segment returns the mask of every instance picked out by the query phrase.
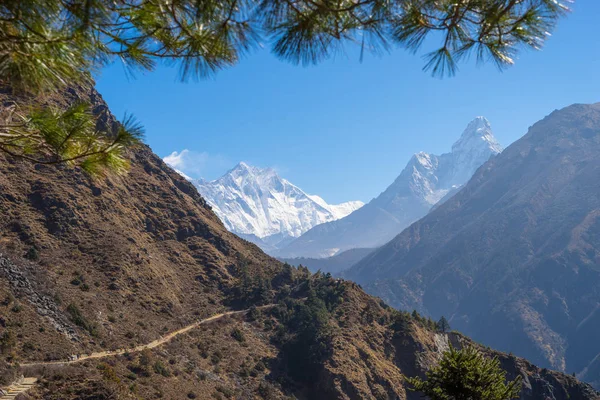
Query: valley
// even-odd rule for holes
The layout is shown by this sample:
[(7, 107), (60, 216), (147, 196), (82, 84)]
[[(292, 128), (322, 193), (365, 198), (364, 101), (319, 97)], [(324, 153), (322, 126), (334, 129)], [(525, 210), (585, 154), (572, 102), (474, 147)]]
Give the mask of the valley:
[(0, 400), (600, 400), (600, 116), (597, 35), (600, 2), (559, 0), (263, 0), (259, 1), (215, 0), (7, 0), (0, 2)]
[[(34, 398), (53, 399), (182, 397), (265, 398), (420, 398), (420, 394), (408, 391), (402, 376), (422, 376), (451, 344), (456, 347), (477, 345), (464, 335), (439, 332), (430, 318), (398, 311), (366, 293), (354, 283), (284, 264), (264, 254), (258, 247), (230, 233), (190, 182), (168, 167), (144, 145), (131, 153), (131, 169), (127, 174), (96, 181), (77, 168), (36, 167), (27, 162), (4, 157), (0, 172), (3, 252), (0, 313), (3, 325), (1, 378), (6, 386), (21, 374), (39, 380), (26, 394)], [(510, 377), (523, 376), (528, 381), (521, 395), (528, 400), (552, 393), (553, 399), (596, 399), (595, 391), (569, 375), (543, 370), (518, 357), (481, 347), (481, 351), (499, 358)], [(73, 95), (103, 104), (100, 95), (91, 88), (79, 88)], [(85, 355), (66, 363), (71, 355)]]

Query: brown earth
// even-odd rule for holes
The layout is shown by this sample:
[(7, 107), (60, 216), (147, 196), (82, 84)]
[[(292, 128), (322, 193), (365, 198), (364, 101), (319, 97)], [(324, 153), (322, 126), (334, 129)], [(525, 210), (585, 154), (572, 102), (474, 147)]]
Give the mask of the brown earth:
[[(421, 395), (406, 391), (402, 375), (421, 375), (438, 360), (450, 339), (457, 347), (469, 339), (434, 332), (424, 323), (394, 311), (353, 284), (286, 266), (264, 254), (255, 246), (228, 232), (193, 187), (170, 168), (145, 145), (131, 153), (131, 170), (127, 175), (93, 179), (75, 167), (41, 166), (0, 155), (0, 339), (2, 385), (20, 374), (41, 379), (28, 395), (37, 399), (225, 399), (281, 398), (332, 399), (417, 399)], [(538, 369), (521, 359), (483, 349), (500, 357), (510, 376), (525, 375), (524, 399), (597, 399), (591, 388), (566, 375)], [(199, 329), (190, 329), (155, 348), (67, 365), (39, 365), (19, 367), (19, 363), (68, 359), (71, 354), (87, 354), (140, 346), (212, 315), (249, 308), (248, 315), (228, 316)], [(95, 90), (80, 88), (47, 102), (63, 103), (77, 99), (90, 99), (106, 125), (114, 120)], [(277, 302), (277, 308), (260, 310), (252, 307)], [(14, 99), (5, 91), (1, 102), (6, 107)], [(299, 362), (311, 366), (298, 371)], [(405, 322), (399, 327), (393, 323), (400, 318)]]

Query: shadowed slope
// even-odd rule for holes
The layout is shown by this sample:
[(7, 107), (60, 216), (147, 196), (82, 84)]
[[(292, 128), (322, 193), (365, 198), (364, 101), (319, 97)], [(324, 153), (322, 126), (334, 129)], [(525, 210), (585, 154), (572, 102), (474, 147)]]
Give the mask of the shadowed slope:
[(369, 291), (402, 308), (416, 308), (437, 317), (444, 315), (451, 318), (452, 326), (493, 347), (527, 357), (537, 363), (570, 372), (582, 372), (600, 351), (600, 346), (594, 336), (600, 329), (598, 302), (600, 295), (600, 144), (600, 104), (590, 105), (574, 105), (553, 113), (533, 126), (526, 135), (480, 168), (467, 185), (456, 195), (356, 265), (346, 276), (368, 286)]

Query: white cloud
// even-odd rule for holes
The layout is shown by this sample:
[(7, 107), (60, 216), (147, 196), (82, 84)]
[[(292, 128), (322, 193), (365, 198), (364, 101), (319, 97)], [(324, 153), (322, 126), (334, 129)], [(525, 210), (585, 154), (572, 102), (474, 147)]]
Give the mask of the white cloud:
[(185, 149), (180, 153), (174, 151), (169, 155), (163, 158), (163, 161), (170, 166), (175, 169), (180, 168), (180, 166), (184, 163), (183, 159), (185, 155), (189, 153), (189, 150)]
[(187, 149), (184, 149), (179, 152), (175, 151), (163, 158), (163, 161), (174, 169), (183, 174), (195, 178), (199, 178), (214, 179), (224, 172), (230, 164), (226, 157), (219, 155), (212, 155), (206, 152), (199, 152)]

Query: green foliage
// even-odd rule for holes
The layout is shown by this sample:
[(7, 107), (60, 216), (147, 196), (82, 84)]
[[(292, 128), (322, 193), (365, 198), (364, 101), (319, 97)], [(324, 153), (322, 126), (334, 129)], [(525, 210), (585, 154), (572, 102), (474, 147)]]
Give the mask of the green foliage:
[(30, 260), (33, 261), (38, 261), (39, 259), (39, 253), (38, 249), (34, 246), (30, 248), (29, 249), (25, 255), (25, 258)]
[(415, 310), (414, 309), (411, 315), (412, 319), (416, 322), (421, 326), (425, 328), (433, 331), (437, 331), (438, 329), (437, 323), (429, 317), (425, 317), (421, 315)]
[(443, 315), (439, 320), (436, 325), (437, 330), (443, 333), (449, 332), (451, 329), (450, 325), (446, 318)]
[(5, 354), (7, 354), (11, 352), (16, 345), (16, 338), (13, 332), (9, 330), (5, 330), (1, 335), (0, 333), (0, 353)]
[(392, 318), (392, 322), (391, 326), (392, 330), (396, 333), (407, 333), (410, 331), (411, 327), (410, 321), (412, 317), (409, 313), (401, 311), (395, 311)]
[(514, 54), (519, 46), (540, 47), (560, 16), (568, 9), (559, 0), (394, 0), (340, 0), (247, 1), (235, 0), (205, 1), (183, 0), (166, 3), (160, 0), (81, 1), (77, 0), (4, 0), (0, 8), (0, 79), (6, 79), (28, 89), (39, 90), (84, 79), (88, 73), (118, 58), (130, 69), (152, 70), (160, 59), (178, 63), (182, 79), (206, 76), (236, 63), (245, 52), (262, 43), (271, 43), (274, 54), (293, 63), (315, 63), (334, 55), (345, 42), (357, 43), (364, 50), (378, 51), (389, 47), (390, 43), (397, 43), (412, 50), (418, 49), (429, 34), (438, 33), (444, 45), (428, 54), (426, 68), (438, 74), (455, 72), (457, 60), (473, 52), (480, 59), (490, 58), (501, 66), (512, 63)]
[(245, 342), (246, 340), (245, 336), (242, 330), (237, 327), (232, 330), (231, 335), (234, 339), (241, 343)]
[[(137, 363), (128, 365), (128, 369), (136, 376), (147, 377), (151, 376), (151, 366), (154, 370), (154, 366), (152, 366), (152, 355), (150, 349), (144, 349), (140, 354)], [(125, 355), (128, 359), (131, 356), (127, 354)], [(131, 378), (136, 379), (132, 376)]]
[(273, 300), (273, 293), (270, 279), (259, 274), (253, 275), (250, 273), (247, 265), (243, 260), (238, 269), (239, 278), (240, 280), (239, 284), (236, 288), (236, 298), (242, 302), (244, 306), (267, 304)]
[(98, 336), (98, 332), (96, 324), (89, 322), (84, 316), (76, 305), (71, 303), (67, 308), (67, 312), (70, 314), (72, 322), (89, 332), (90, 335), (95, 337)]
[(103, 379), (107, 381), (117, 383), (117, 384), (121, 382), (120, 379), (116, 373), (116, 371), (109, 365), (105, 363), (104, 363), (97, 365), (97, 369), (101, 371), (102, 373)]
[[(336, 54), (345, 42), (359, 44), (361, 52), (387, 50), (393, 42), (415, 52), (432, 33), (442, 42), (442, 46), (426, 54), (425, 69), (439, 76), (456, 73), (458, 62), (473, 53), (480, 62), (490, 59), (500, 67), (512, 64), (515, 54), (521, 47), (540, 48), (558, 20), (567, 10), (561, 0), (369, 0), (260, 0), (182, 0), (167, 2), (163, 0), (3, 0), (0, 4), (0, 81), (18, 91), (35, 95), (63, 90), (68, 86), (89, 85), (91, 76), (102, 67), (120, 59), (129, 71), (154, 69), (159, 61), (179, 65), (181, 78), (205, 77), (236, 63), (251, 49), (268, 42), (277, 56), (297, 64), (317, 63)], [(98, 128), (87, 104), (79, 104), (66, 109), (22, 109), (17, 105), (0, 118), (0, 151), (38, 163), (69, 163), (79, 165), (91, 173), (115, 170), (121, 172), (128, 167), (123, 150), (139, 141), (142, 132), (132, 119), (126, 117), (116, 133)]]
[(138, 364), (145, 367), (149, 365), (151, 365), (150, 364), (152, 360), (152, 355), (150, 350), (148, 349), (144, 349), (140, 354), (138, 362), (140, 363)]
[(37, 107), (15, 107), (7, 109), (0, 119), (5, 122), (0, 122), (0, 151), (40, 164), (54, 164), (63, 163), (79, 166), (91, 174), (100, 175), (106, 171), (123, 172), (128, 168), (126, 149), (138, 143), (143, 136), (143, 129), (132, 117), (128, 117), (113, 131), (99, 124), (89, 105), (85, 103), (77, 103), (65, 109), (53, 106)]
[(260, 310), (255, 306), (253, 306), (255, 305), (251, 306), (247, 314), (248, 318), (250, 321), (254, 321), (258, 320), (261, 316), (262, 315)]
[(486, 358), (483, 354), (473, 347), (469, 347), (459, 350), (452, 348), (444, 353), (439, 365), (427, 372), (425, 381), (418, 377), (414, 378), (406, 378), (412, 390), (421, 392), (432, 400), (506, 400), (519, 398), (521, 387), (521, 376), (510, 382), (506, 382), (506, 373), (501, 369), (499, 360), (495, 358)]
[(169, 370), (167, 368), (161, 361), (156, 361), (153, 366), (153, 368), (154, 372), (161, 375), (165, 377), (169, 377), (171, 374)]
[(285, 361), (285, 366), (290, 376), (299, 381), (308, 382), (316, 378), (321, 364), (332, 352), (332, 329), (330, 322), (331, 314), (343, 300), (344, 289), (342, 284), (326, 276), (320, 274), (316, 274), (304, 283), (306, 283), (306, 300), (285, 299), (273, 311), (274, 315), (281, 323), (277, 330), (276, 339), (283, 348), (283, 352), (286, 356)]

